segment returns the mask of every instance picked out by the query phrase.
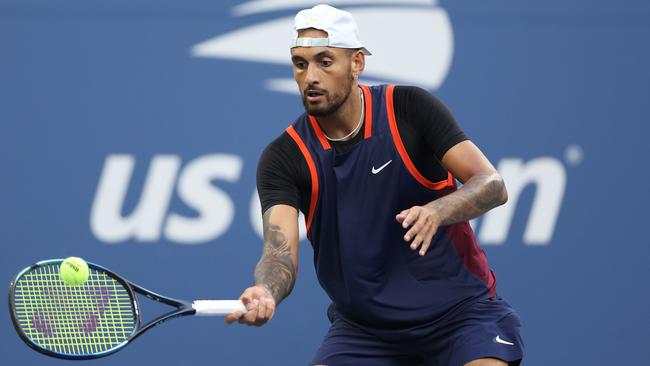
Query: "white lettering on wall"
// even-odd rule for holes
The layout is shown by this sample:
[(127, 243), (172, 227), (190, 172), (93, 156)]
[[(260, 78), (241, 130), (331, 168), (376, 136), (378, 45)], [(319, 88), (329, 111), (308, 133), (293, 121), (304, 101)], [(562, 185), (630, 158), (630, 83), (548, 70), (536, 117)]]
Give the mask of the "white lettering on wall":
[[(106, 158), (89, 218), (91, 229), (96, 238), (107, 243), (118, 243), (130, 240), (145, 242), (155, 242), (163, 239), (182, 244), (202, 244), (216, 239), (225, 233), (232, 225), (237, 207), (228, 194), (216, 186), (214, 181), (239, 182), (243, 167), (243, 159), (237, 155), (227, 154), (210, 154), (196, 158), (182, 167), (180, 156), (172, 155), (157, 155), (152, 158), (137, 203), (130, 213), (124, 213), (125, 201), (136, 163), (133, 155), (110, 155)], [(498, 169), (505, 181), (510, 198), (505, 205), (492, 210), (472, 222), (472, 228), (477, 229), (479, 242), (485, 245), (500, 245), (506, 242), (515, 215), (528, 215), (523, 240), (526, 245), (548, 245), (552, 238), (564, 197), (566, 182), (566, 169), (559, 160), (549, 157), (541, 157), (526, 162), (518, 158), (505, 158), (499, 162)], [(254, 231), (259, 237), (263, 237), (261, 210), (257, 190), (254, 189), (248, 205), (250, 222)], [(170, 211), (170, 203), (175, 192), (183, 204), (196, 211), (197, 215), (189, 217)], [(529, 211), (519, 205), (520, 197), (526, 187), (533, 186), (536, 191)], [(304, 216), (300, 213), (299, 222), (300, 238), (305, 240), (306, 232)]]
[[(159, 241), (163, 232), (163, 224), (167, 216), (164, 234), (166, 239), (177, 242), (191, 244), (202, 243), (214, 239), (225, 232), (232, 222), (234, 215), (234, 204), (227, 194), (212, 184), (213, 178), (235, 183), (239, 179), (244, 162), (239, 156), (228, 154), (211, 154), (193, 160), (178, 174), (181, 162), (179, 157), (174, 155), (157, 155), (152, 159), (139, 200), (135, 209), (129, 214), (123, 217), (122, 212), (136, 159), (130, 155), (110, 155), (106, 159), (91, 212), (90, 222), (91, 230), (98, 239), (107, 243), (117, 243), (132, 239), (137, 241), (148, 242)], [(188, 218), (175, 213), (167, 213), (176, 182), (178, 175), (178, 193), (182, 201), (199, 213), (198, 217)]]
[(535, 193), (523, 238), (524, 243), (528, 245), (544, 245), (549, 243), (553, 234), (564, 195), (566, 182), (566, 174), (564, 166), (556, 159), (549, 157), (540, 157), (525, 163), (520, 159), (509, 158), (501, 160), (498, 166), (498, 170), (506, 183), (509, 199), (506, 204), (490, 211), (484, 215), (481, 221), (479, 235), (479, 242), (483, 244), (502, 244), (506, 241), (511, 224), (513, 220), (520, 196), (525, 187), (531, 184), (535, 186)]

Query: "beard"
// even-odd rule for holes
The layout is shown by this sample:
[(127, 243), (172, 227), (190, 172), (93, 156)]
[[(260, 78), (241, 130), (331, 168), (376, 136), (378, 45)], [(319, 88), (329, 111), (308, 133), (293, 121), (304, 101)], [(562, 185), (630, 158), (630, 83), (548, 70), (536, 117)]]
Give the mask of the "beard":
[(350, 95), (353, 78), (349, 78), (340, 92), (330, 93), (318, 88), (309, 85), (305, 90), (314, 89), (322, 91), (324, 96), (325, 101), (324, 105), (310, 105), (307, 100), (306, 91), (303, 91), (301, 96), (303, 105), (307, 113), (315, 117), (329, 116), (337, 112), (342, 105), (346, 102)]

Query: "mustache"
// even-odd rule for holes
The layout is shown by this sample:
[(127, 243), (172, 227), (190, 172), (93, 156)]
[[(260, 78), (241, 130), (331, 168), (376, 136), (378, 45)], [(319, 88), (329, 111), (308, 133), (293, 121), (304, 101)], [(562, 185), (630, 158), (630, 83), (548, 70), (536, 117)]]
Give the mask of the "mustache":
[(324, 89), (317, 87), (313, 85), (309, 85), (303, 90), (303, 94), (307, 94), (309, 92), (316, 92), (324, 94), (328, 92)]

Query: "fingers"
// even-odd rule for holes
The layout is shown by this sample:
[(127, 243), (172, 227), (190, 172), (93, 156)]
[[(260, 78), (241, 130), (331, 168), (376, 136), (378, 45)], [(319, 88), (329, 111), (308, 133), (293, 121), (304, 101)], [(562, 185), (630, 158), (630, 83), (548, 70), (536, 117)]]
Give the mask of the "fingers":
[(402, 211), (397, 217), (403, 217), (402, 223), (402, 227), (406, 229), (411, 225), (413, 225), (409, 231), (404, 235), (404, 240), (408, 242), (412, 240), (422, 228), (425, 223), (421, 222), (422, 218), (426, 219), (426, 215), (421, 215), (422, 208), (417, 206), (410, 209)]
[(265, 297), (261, 297), (258, 301), (257, 317), (256, 318), (255, 323), (258, 324), (264, 324), (268, 319), (266, 316), (267, 309), (267, 305), (266, 298)]
[(263, 323), (261, 324), (268, 322), (272, 317), (274, 313), (275, 308), (275, 304), (273, 300), (269, 298), (263, 297), (260, 299), (260, 303), (258, 313), (257, 321)]
[(272, 319), (275, 311), (275, 302), (272, 298), (268, 298), (266, 299), (267, 305), (267, 319), (270, 320)]
[[(232, 313), (225, 316), (224, 321), (229, 325), (236, 321), (241, 321), (242, 317), (248, 313), (240, 311), (236, 311)], [(248, 308), (248, 304), (252, 302), (252, 297), (251, 288), (248, 288), (243, 292), (239, 298), (242, 303)]]
[(227, 315), (224, 319), (225, 323), (229, 325), (238, 320), (239, 320), (244, 313), (239, 311), (237, 311)]
[(398, 214), (396, 216), (396, 221), (402, 223), (406, 217), (409, 211), (408, 209), (402, 211)]
[(269, 321), (273, 316), (275, 309), (275, 302), (272, 297), (268, 297), (268, 291), (262, 287), (258, 286), (254, 286), (245, 290), (240, 297), (240, 299), (246, 307), (247, 311), (245, 313), (238, 311), (228, 315), (224, 319), (227, 324), (231, 324), (236, 321), (241, 324), (260, 326)]
[(244, 316), (239, 319), (239, 323), (251, 325), (260, 326), (268, 322), (272, 317), (274, 313), (275, 308), (275, 304), (273, 300), (269, 298), (263, 297), (254, 299), (247, 307), (248, 311)]
[[(417, 250), (417, 249), (423, 241), (425, 237), (425, 230), (421, 230), (423, 231), (418, 231), (415, 237), (412, 242), (411, 241), (410, 248), (413, 250)], [(404, 237), (406, 238), (409, 234), (408, 234)]]
[(257, 319), (258, 311), (259, 300), (257, 299), (253, 299), (247, 304), (245, 304), (248, 311), (237, 321), (241, 324), (247, 324), (251, 325), (255, 324)]
[[(428, 223), (429, 219), (426, 215), (421, 215), (413, 225), (410, 230), (408, 230), (403, 239), (407, 242), (414, 238), (413, 243), (411, 246), (412, 249), (418, 248), (417, 247), (423, 238), (423, 236), (419, 234), (426, 230), (423, 230)], [(413, 245), (417, 243), (415, 247)]]
[(402, 223), (402, 227), (406, 229), (410, 226), (410, 228), (403, 237), (406, 242), (411, 242), (409, 247), (413, 250), (418, 250), (421, 256), (425, 255), (431, 243), (433, 236), (437, 230), (438, 226), (434, 219), (434, 215), (426, 210), (424, 207), (416, 206), (403, 211), (396, 216), (396, 220)]
[(407, 211), (405, 218), (402, 222), (402, 227), (406, 229), (416, 221), (420, 214), (421, 210), (419, 207), (415, 207)]
[(424, 256), (426, 253), (431, 243), (433, 236), (437, 230), (437, 228), (433, 226), (431, 226), (427, 231), (422, 242), (422, 245), (420, 249), (419, 254), (420, 256)]

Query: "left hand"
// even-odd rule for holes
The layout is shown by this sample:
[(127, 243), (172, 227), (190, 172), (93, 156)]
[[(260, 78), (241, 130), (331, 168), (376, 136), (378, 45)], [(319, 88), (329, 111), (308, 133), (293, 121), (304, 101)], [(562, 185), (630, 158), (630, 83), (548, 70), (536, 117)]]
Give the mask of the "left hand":
[(404, 229), (410, 228), (404, 236), (405, 242), (411, 242), (410, 247), (413, 250), (417, 250), (420, 246), (419, 255), (424, 256), (430, 245), (433, 237), (437, 231), (440, 224), (440, 217), (438, 213), (434, 208), (426, 206), (415, 206), (411, 208), (403, 211), (396, 215), (396, 220), (401, 223)]

